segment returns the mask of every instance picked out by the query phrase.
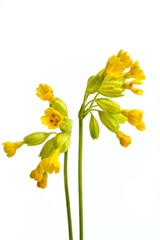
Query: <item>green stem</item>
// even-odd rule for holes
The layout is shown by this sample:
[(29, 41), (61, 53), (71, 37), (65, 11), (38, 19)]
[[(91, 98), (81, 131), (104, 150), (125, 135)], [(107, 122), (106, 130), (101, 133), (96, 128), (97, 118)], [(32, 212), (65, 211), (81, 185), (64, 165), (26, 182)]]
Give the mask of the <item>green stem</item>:
[(78, 158), (78, 180), (79, 196), (79, 235), (80, 233), (79, 239), (82, 240), (83, 240), (83, 195), (82, 178), (82, 155), (83, 139), (83, 121), (80, 117), (79, 119), (79, 141)]
[(70, 202), (69, 192), (68, 183), (68, 174), (67, 170), (68, 162), (68, 152), (67, 150), (64, 154), (64, 186), (65, 190), (66, 204), (67, 211), (68, 225), (69, 240), (73, 240), (72, 225), (71, 211)]

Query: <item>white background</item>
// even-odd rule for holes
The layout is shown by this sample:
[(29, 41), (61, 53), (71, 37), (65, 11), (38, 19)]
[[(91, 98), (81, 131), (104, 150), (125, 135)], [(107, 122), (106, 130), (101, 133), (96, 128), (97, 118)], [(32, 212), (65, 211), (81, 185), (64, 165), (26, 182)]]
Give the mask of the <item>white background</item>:
[[(160, 240), (160, 109), (159, 105), (160, 97), (159, 93), (160, 85), (160, 48), (159, 25), (160, 20), (158, 0), (147, 1), (108, 0), (83, 0), (79, 1), (31, 0), (0, 0), (0, 111), (0, 142), (9, 141), (18, 141), (28, 134), (35, 131), (47, 131), (46, 127), (41, 125), (40, 118), (48, 105), (36, 97), (35, 91), (39, 83), (47, 83), (53, 87), (55, 95), (64, 99), (68, 106), (70, 115), (74, 122), (71, 146), (69, 156), (69, 178), (74, 234), (74, 239), (78, 240), (78, 204), (77, 181), (77, 149), (78, 127), (77, 113), (81, 104), (87, 80), (92, 75), (96, 73), (105, 66), (108, 58), (122, 49), (128, 52), (134, 60), (138, 59), (147, 79), (142, 86), (145, 92), (142, 97), (129, 92), (122, 98), (117, 100), (123, 108), (138, 108), (144, 110), (144, 120), (146, 124), (146, 131), (142, 133), (126, 123), (121, 129), (132, 138), (132, 145), (125, 149), (121, 147), (116, 137), (102, 126), (100, 138), (95, 142), (90, 138), (88, 128), (88, 118), (84, 122), (85, 130), (83, 172), (84, 178), (84, 232), (85, 240), (93, 239), (122, 240)], [(39, 161), (38, 156), (41, 146), (33, 147), (22, 146), (13, 158), (6, 158), (1, 145), (0, 150), (0, 238), (4, 240), (21, 240), (46, 239), (67, 240), (68, 238), (64, 191), (63, 186), (63, 158), (60, 157), (61, 171), (58, 175), (53, 174), (49, 176), (48, 187), (44, 190), (38, 189), (35, 182), (29, 178), (30, 171), (35, 168)]]

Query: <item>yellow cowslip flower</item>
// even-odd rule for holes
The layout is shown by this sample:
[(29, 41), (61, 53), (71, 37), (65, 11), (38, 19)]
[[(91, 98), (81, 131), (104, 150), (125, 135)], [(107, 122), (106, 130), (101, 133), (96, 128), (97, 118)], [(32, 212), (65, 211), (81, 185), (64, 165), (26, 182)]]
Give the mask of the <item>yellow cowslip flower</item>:
[(51, 102), (55, 100), (55, 98), (53, 94), (53, 89), (47, 84), (39, 84), (39, 88), (38, 86), (36, 95), (43, 100)]
[(131, 67), (132, 63), (132, 59), (130, 57), (127, 52), (123, 52), (123, 50), (120, 50), (117, 56), (121, 61), (122, 63), (123, 61), (123, 64), (124, 68), (128, 68)]
[(60, 171), (60, 162), (58, 161), (58, 157), (60, 153), (60, 148), (59, 148), (55, 150), (50, 157), (43, 158), (38, 165), (37, 168), (32, 171), (31, 170), (30, 177), (33, 179), (37, 181), (37, 187), (44, 188), (47, 186), (48, 173), (50, 174), (54, 172), (57, 173)]
[(130, 143), (131, 145), (131, 140), (130, 136), (126, 135), (122, 132), (121, 131), (117, 131), (116, 134), (117, 138), (119, 139), (120, 143), (123, 147), (127, 147)]
[(127, 67), (128, 68), (132, 66), (132, 60), (128, 54), (129, 53), (122, 51), (124, 50), (120, 50), (118, 54), (111, 57), (109, 59), (104, 70), (104, 73), (103, 73), (105, 76), (108, 75), (114, 78), (121, 77), (125, 76), (124, 75), (124, 71)]
[(46, 188), (47, 184), (48, 176), (47, 172), (45, 172), (44, 171), (42, 180), (37, 182), (37, 187), (42, 188), (42, 189)]
[(120, 58), (115, 55), (111, 56), (113, 57), (110, 57), (107, 63), (103, 73), (104, 76), (108, 75), (114, 78), (121, 77), (125, 74), (123, 72), (125, 68), (123, 63)]
[(30, 177), (33, 179), (37, 181), (37, 187), (41, 188), (45, 188), (47, 185), (48, 173), (50, 174), (54, 172), (57, 173), (60, 171), (60, 162), (58, 161), (58, 157), (60, 153), (60, 148), (59, 148), (55, 150), (50, 157), (44, 158), (41, 160), (37, 167), (37, 168), (32, 171), (31, 170)]
[(39, 164), (37, 167), (37, 168), (30, 173), (30, 177), (35, 180), (37, 181), (37, 187), (42, 188), (44, 189), (47, 185), (47, 181), (48, 177), (47, 171), (46, 173), (40, 166)]
[(11, 157), (15, 155), (13, 154), (15, 154), (17, 149), (21, 147), (24, 143), (25, 142), (21, 141), (19, 142), (13, 142), (15, 143), (11, 142), (5, 142), (3, 143), (4, 147), (4, 150), (8, 157)]
[(130, 69), (126, 74), (125, 72), (125, 78), (128, 79), (132, 78), (136, 80), (145, 80), (145, 75), (142, 69), (140, 68), (139, 63), (137, 60), (136, 62), (134, 62)]
[(36, 169), (35, 169), (30, 173), (30, 177), (35, 180), (39, 182), (43, 179), (43, 169), (41, 169), (39, 165), (38, 165)]
[(61, 123), (63, 122), (64, 116), (63, 116), (57, 111), (53, 108), (52, 107), (48, 107), (50, 108), (46, 109), (44, 113), (45, 113), (45, 116), (42, 116), (41, 119), (42, 123), (47, 126), (48, 126), (49, 129), (53, 129), (58, 128)]
[(42, 159), (40, 163), (39, 162), (40, 168), (41, 168), (45, 171), (51, 174), (52, 173), (54, 172), (57, 173), (60, 171), (60, 161), (59, 163), (58, 159), (60, 152), (60, 148), (57, 148), (52, 154), (52, 155), (46, 158)]
[(128, 118), (128, 122), (132, 125), (136, 127), (137, 129), (142, 131), (145, 130), (145, 125), (143, 121), (142, 120), (143, 116), (143, 112), (142, 111), (137, 109), (132, 109), (134, 110), (122, 110), (122, 114)]
[(143, 90), (142, 90), (138, 88), (134, 88), (133, 85), (134, 84), (138, 84), (137, 81), (130, 81), (132, 82), (127, 82), (123, 84), (123, 86), (126, 90), (127, 89), (131, 90), (134, 94), (141, 95), (143, 94)]
[(144, 129), (145, 131), (145, 123), (143, 122), (140, 123), (136, 125), (137, 130), (143, 131)]

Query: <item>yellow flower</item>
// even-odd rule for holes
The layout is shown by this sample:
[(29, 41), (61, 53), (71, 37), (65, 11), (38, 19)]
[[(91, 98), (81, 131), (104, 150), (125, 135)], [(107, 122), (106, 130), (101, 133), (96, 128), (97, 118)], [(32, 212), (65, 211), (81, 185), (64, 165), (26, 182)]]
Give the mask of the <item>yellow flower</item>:
[(43, 179), (42, 180), (37, 182), (37, 187), (42, 188), (42, 189), (46, 188), (47, 184), (48, 175), (47, 172), (44, 172), (43, 175)]
[(48, 173), (50, 174), (54, 172), (54, 173), (58, 173), (60, 170), (60, 161), (59, 163), (58, 159), (60, 152), (61, 148), (56, 148), (58, 149), (55, 149), (51, 155), (51, 156), (41, 159), (40, 163), (38, 164), (37, 168), (32, 171), (31, 170), (30, 177), (33, 179), (37, 181), (37, 187), (44, 188), (47, 186)]
[(38, 167), (30, 173), (30, 177), (35, 180), (39, 182), (43, 179), (43, 168), (42, 170), (38, 164)]
[(145, 80), (145, 76), (143, 71), (144, 70), (140, 69), (139, 62), (137, 61), (135, 62), (134, 62), (130, 69), (125, 75), (125, 77), (126, 79), (133, 78), (136, 80)]
[(115, 56), (110, 57), (108, 61), (104, 70), (104, 76), (107, 75), (108, 75), (115, 78), (120, 77), (121, 77), (125, 74), (123, 72), (125, 68), (123, 63), (120, 58), (114, 55)]
[(38, 86), (36, 95), (43, 100), (47, 100), (47, 101), (51, 102), (55, 100), (55, 98), (53, 94), (53, 89), (47, 84), (39, 84), (39, 88)]
[(145, 125), (143, 121), (142, 120), (143, 116), (143, 112), (142, 111), (137, 109), (132, 109), (134, 110), (124, 110), (123, 109), (122, 114), (128, 118), (128, 122), (132, 125), (136, 127), (137, 129), (142, 131), (145, 130)]
[(30, 177), (35, 180), (37, 181), (37, 187), (42, 188), (44, 189), (47, 185), (48, 173), (41, 168), (39, 164), (37, 167), (37, 168), (30, 173)]
[(130, 57), (127, 52), (123, 52), (123, 50), (120, 50), (117, 56), (121, 61), (122, 63), (123, 61), (123, 64), (124, 68), (128, 68), (131, 67), (132, 63), (132, 59)]
[(120, 143), (123, 147), (127, 147), (130, 143), (131, 145), (131, 140), (130, 136), (126, 135), (122, 132), (121, 131), (117, 131), (116, 134), (117, 138), (119, 139)]
[(52, 154), (50, 157), (45, 158), (41, 160), (40, 164), (39, 164), (42, 169), (47, 172), (51, 174), (52, 173), (54, 172), (57, 173), (60, 171), (60, 161), (59, 163), (58, 159), (60, 152), (60, 148), (57, 148)]
[(45, 113), (45, 116), (42, 116), (41, 119), (42, 123), (47, 126), (48, 126), (49, 129), (54, 129), (59, 127), (59, 126), (62, 122), (64, 118), (60, 113), (53, 108), (52, 107), (48, 107), (50, 108), (46, 109), (44, 113)]
[(143, 90), (142, 90), (138, 88), (134, 88), (133, 85), (134, 84), (141, 84), (140, 81), (132, 80), (134, 81), (124, 83), (123, 86), (126, 90), (127, 89), (131, 90), (134, 94), (141, 95), (143, 94)]
[(19, 142), (13, 142), (15, 143), (11, 142), (5, 142), (3, 143), (4, 147), (4, 150), (8, 157), (12, 157), (16, 152), (17, 149), (21, 147), (24, 143), (23, 141)]
[(140, 122), (140, 123), (136, 125), (137, 130), (143, 131), (144, 129), (145, 131), (145, 123), (144, 122)]
[(104, 70), (104, 73), (103, 73), (105, 76), (108, 75), (114, 78), (121, 77), (125, 76), (124, 75), (124, 71), (127, 67), (128, 68), (132, 66), (132, 60), (128, 54), (127, 52), (123, 52), (123, 50), (120, 50), (118, 54), (111, 57), (109, 59)]

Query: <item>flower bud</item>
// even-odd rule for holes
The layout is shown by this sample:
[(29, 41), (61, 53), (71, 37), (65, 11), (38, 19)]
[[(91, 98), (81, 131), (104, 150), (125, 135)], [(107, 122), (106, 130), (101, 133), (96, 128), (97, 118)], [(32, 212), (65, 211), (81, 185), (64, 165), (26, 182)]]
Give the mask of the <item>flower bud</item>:
[(94, 139), (98, 139), (100, 131), (99, 125), (97, 120), (96, 119), (92, 113), (91, 116), (89, 124), (90, 134), (93, 140)]

